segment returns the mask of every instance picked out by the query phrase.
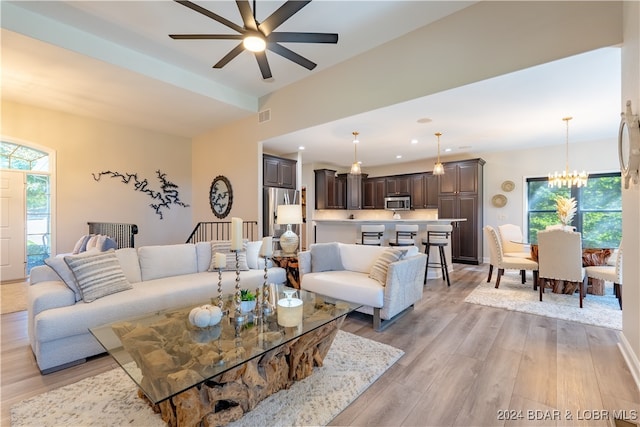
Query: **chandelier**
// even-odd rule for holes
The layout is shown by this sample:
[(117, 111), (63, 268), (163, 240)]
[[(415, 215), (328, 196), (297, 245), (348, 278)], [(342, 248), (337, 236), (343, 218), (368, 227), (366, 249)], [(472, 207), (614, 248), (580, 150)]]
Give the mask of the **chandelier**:
[(434, 167), (433, 171), (433, 175), (443, 175), (444, 173), (444, 169), (443, 165), (440, 161), (440, 137), (443, 133), (438, 132), (434, 134), (437, 138), (438, 149), (437, 154), (437, 161)]
[(548, 175), (548, 186), (561, 188), (564, 186), (568, 188), (573, 187), (578, 187), (587, 186), (588, 174), (584, 171), (578, 173), (575, 169), (572, 173), (569, 170), (569, 122), (573, 117), (566, 117), (562, 119), (566, 124), (566, 161), (565, 170), (561, 173), (556, 172)]
[(354, 147), (354, 161), (352, 165), (351, 164), (350, 174), (355, 175), (360, 175), (361, 173), (361, 168), (360, 164), (357, 160), (357, 146), (359, 142), (358, 137), (359, 133), (357, 132), (352, 132), (352, 133), (354, 137), (353, 141)]

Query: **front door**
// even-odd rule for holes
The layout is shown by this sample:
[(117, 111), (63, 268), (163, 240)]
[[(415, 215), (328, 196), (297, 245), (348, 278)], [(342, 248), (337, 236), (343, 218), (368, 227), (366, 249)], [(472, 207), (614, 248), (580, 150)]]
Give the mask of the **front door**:
[(3, 171), (0, 174), (0, 276), (2, 281), (19, 280), (26, 278), (25, 267), (25, 186), (24, 182), (25, 174), (21, 172)]

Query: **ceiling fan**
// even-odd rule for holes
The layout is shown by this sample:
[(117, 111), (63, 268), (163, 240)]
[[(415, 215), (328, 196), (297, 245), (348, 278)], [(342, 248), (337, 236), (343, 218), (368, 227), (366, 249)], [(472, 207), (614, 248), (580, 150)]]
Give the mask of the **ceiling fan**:
[(268, 79), (273, 76), (266, 56), (265, 48), (310, 70), (314, 69), (317, 64), (281, 45), (282, 42), (299, 43), (337, 43), (339, 34), (325, 33), (293, 32), (275, 32), (274, 30), (305, 6), (312, 1), (288, 0), (261, 23), (255, 17), (256, 0), (253, 1), (253, 11), (248, 0), (236, 0), (236, 4), (243, 20), (243, 26), (238, 25), (190, 1), (176, 0), (175, 1), (228, 27), (240, 34), (172, 34), (168, 36), (175, 40), (196, 39), (242, 40), (239, 44), (215, 64), (212, 68), (222, 68), (246, 49), (253, 52), (259, 66), (263, 79)]

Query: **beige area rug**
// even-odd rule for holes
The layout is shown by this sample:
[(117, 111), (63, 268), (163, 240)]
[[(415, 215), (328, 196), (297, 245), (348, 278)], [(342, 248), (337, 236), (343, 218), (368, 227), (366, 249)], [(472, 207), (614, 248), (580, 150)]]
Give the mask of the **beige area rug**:
[[(239, 420), (228, 425), (234, 427), (277, 426), (318, 426), (327, 424), (361, 394), (404, 354), (402, 350), (339, 330), (330, 350), (325, 358), (323, 367), (316, 368), (311, 376), (294, 384), (287, 390), (283, 390), (270, 396)], [(14, 405), (11, 409), (11, 426), (165, 426), (159, 415), (154, 413), (148, 405), (138, 398), (136, 386), (119, 367), (107, 372), (37, 396)]]
[(27, 309), (27, 288), (28, 284), (25, 280), (20, 282), (0, 283), (0, 298), (1, 308), (0, 314), (6, 314), (19, 311), (23, 311)]
[(519, 272), (502, 276), (499, 289), (495, 289), (495, 274), (490, 284), (484, 280), (466, 297), (465, 302), (522, 312), (598, 326), (622, 330), (622, 312), (619, 307), (619, 303), (613, 294), (612, 285), (607, 283), (604, 296), (597, 296), (589, 294), (583, 300), (583, 308), (579, 308), (579, 297), (577, 293), (573, 295), (555, 294), (545, 289), (542, 302), (539, 301), (539, 291), (534, 291), (530, 277), (527, 278), (527, 283), (521, 284)]

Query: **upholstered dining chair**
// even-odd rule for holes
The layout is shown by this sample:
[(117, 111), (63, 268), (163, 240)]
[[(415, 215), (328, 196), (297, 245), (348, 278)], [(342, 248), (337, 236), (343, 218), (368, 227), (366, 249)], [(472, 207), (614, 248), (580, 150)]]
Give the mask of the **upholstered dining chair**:
[(540, 301), (542, 301), (545, 285), (545, 279), (559, 280), (571, 282), (575, 282), (579, 284), (579, 298), (580, 308), (583, 308), (584, 289), (585, 291), (584, 281), (586, 280), (585, 271), (582, 262), (581, 234), (578, 232), (559, 229), (548, 229), (537, 232), (538, 246), (538, 258), (540, 285)]
[(499, 287), (501, 277), (504, 273), (504, 269), (513, 269), (521, 271), (522, 283), (524, 284), (526, 280), (525, 272), (528, 270), (532, 271), (533, 276), (534, 290), (536, 289), (538, 280), (538, 263), (528, 258), (516, 257), (508, 257), (504, 255), (501, 244), (500, 238), (496, 229), (491, 226), (487, 225), (483, 228), (490, 251), (490, 262), (487, 283), (491, 281), (492, 274), (494, 266), (498, 268), (495, 288)]
[(589, 266), (585, 267), (585, 273), (588, 278), (593, 278), (611, 282), (613, 283), (614, 294), (618, 300), (620, 308), (622, 310), (622, 296), (621, 294), (622, 290), (621, 285), (622, 287), (622, 241), (618, 248), (610, 257), (612, 262), (602, 266)]
[[(521, 227), (514, 224), (503, 224), (497, 227), (501, 241), (503, 251), (505, 256), (513, 256), (526, 258), (530, 258), (531, 255), (530, 250), (530, 245), (524, 243), (524, 239)], [(522, 243), (515, 243), (520, 242)]]
[(375, 245), (380, 246), (382, 242), (382, 237), (384, 233), (385, 229), (385, 224), (379, 224), (373, 225), (369, 224), (361, 225), (361, 236), (360, 243), (364, 245)]

